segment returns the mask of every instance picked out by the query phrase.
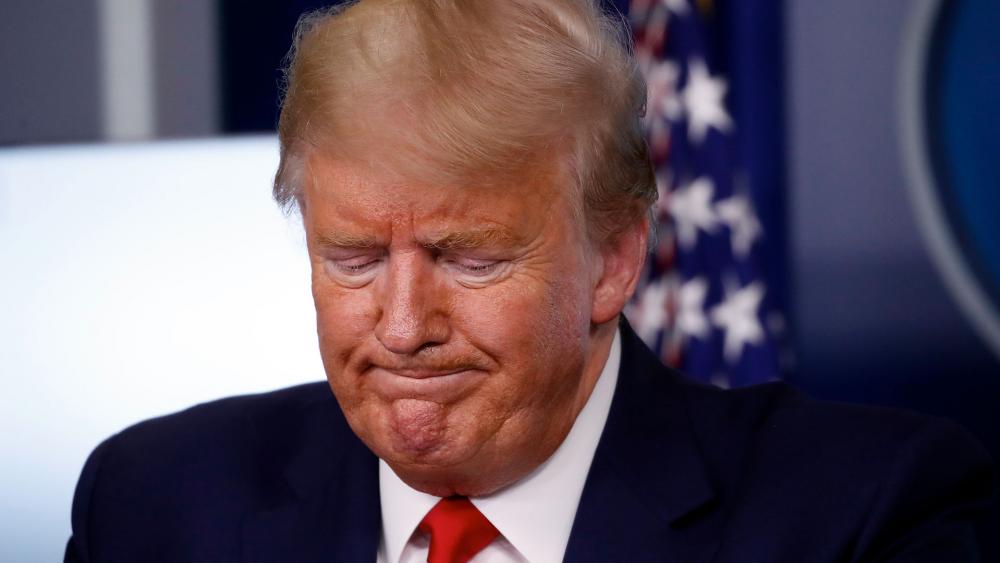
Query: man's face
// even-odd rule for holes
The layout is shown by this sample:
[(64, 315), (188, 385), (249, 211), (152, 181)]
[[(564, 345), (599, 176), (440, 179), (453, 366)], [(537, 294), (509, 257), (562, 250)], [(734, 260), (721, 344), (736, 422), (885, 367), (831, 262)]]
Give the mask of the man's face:
[(547, 458), (562, 441), (585, 402), (604, 364), (611, 333), (592, 330), (595, 287), (605, 266), (601, 253), (588, 241), (582, 221), (572, 212), (574, 191), (550, 179), (502, 187), (421, 185), (396, 179), (385, 171), (315, 155), (309, 158), (303, 213), (310, 255), (321, 352), (329, 382), (353, 430), (410, 485), (435, 495), (488, 493), (523, 476)]

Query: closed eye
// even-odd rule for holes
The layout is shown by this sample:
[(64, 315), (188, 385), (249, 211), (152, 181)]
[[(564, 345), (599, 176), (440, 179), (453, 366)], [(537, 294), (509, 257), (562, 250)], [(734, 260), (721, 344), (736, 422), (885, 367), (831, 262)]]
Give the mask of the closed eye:
[(444, 259), (444, 267), (451, 272), (458, 283), (467, 287), (476, 288), (484, 287), (498, 281), (509, 269), (510, 262), (506, 260), (476, 259), (465, 257), (455, 257)]
[(366, 259), (360, 260), (356, 259), (346, 260), (334, 260), (334, 263), (338, 269), (348, 274), (359, 274), (367, 271), (376, 265), (380, 261), (377, 259)]
[(468, 274), (483, 276), (488, 275), (498, 268), (501, 263), (500, 261), (476, 261), (470, 262), (460, 261), (456, 261), (455, 264), (459, 269)]
[(365, 285), (374, 278), (378, 267), (384, 259), (383, 255), (362, 254), (346, 257), (327, 256), (323, 261), (324, 269), (329, 277), (346, 286), (356, 288)]

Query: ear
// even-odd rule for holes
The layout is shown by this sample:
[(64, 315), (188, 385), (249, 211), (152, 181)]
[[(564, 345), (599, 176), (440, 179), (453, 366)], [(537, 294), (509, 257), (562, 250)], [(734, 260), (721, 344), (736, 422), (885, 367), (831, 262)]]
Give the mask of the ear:
[(634, 292), (643, 268), (646, 256), (649, 227), (648, 216), (644, 216), (642, 220), (636, 222), (614, 239), (600, 244), (599, 250), (601, 257), (601, 262), (594, 288), (591, 318), (592, 324), (597, 325), (613, 320), (622, 311)]

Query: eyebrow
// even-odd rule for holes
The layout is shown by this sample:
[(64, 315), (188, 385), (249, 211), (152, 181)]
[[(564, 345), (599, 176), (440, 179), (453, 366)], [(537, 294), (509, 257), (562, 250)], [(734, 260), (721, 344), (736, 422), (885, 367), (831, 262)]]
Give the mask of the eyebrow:
[(475, 230), (449, 233), (432, 238), (421, 245), (426, 248), (430, 248), (439, 250), (468, 249), (490, 246), (509, 246), (519, 244), (519, 239), (507, 231), (501, 229), (490, 228)]
[[(491, 246), (510, 246), (519, 244), (519, 238), (502, 229), (489, 228), (466, 231), (453, 232), (431, 237), (420, 244), (425, 248), (440, 250), (453, 250), (470, 249)], [(316, 231), (313, 237), (319, 246), (331, 248), (372, 248), (378, 245), (377, 239), (370, 235), (360, 235), (337, 231), (321, 232)]]
[(315, 232), (314, 237), (318, 245), (324, 247), (339, 248), (371, 248), (377, 245), (375, 237), (368, 235), (358, 235), (341, 232)]

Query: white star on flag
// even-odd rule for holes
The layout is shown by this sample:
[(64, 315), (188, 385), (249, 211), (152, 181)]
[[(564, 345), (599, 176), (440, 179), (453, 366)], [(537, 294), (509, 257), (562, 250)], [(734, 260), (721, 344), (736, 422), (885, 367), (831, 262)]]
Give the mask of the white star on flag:
[(688, 129), (689, 139), (698, 145), (704, 140), (710, 127), (722, 132), (728, 131), (732, 125), (732, 121), (724, 107), (724, 98), (727, 88), (727, 81), (722, 78), (712, 78), (704, 61), (699, 59), (691, 59), (688, 65), (688, 78), (687, 83), (681, 94), (682, 101), (689, 117), (688, 122)]
[(716, 203), (716, 212), (721, 221), (729, 227), (731, 234), (731, 243), (734, 254), (741, 258), (748, 257), (753, 244), (762, 234), (762, 228), (750, 201), (745, 195), (739, 194)]
[(699, 229), (712, 233), (717, 227), (718, 221), (712, 206), (712, 201), (714, 190), (714, 185), (709, 177), (701, 177), (676, 190), (670, 194), (669, 207), (671, 215), (675, 221), (679, 244), (685, 250), (691, 250), (696, 244)]
[(708, 281), (703, 277), (698, 277), (683, 283), (679, 292), (679, 309), (677, 319), (677, 328), (686, 336), (692, 336), (703, 338), (707, 335), (710, 327), (705, 314), (704, 303), (708, 288)]
[(647, 120), (653, 120), (664, 118), (670, 121), (676, 121), (683, 114), (683, 108), (677, 95), (676, 88), (680, 73), (679, 66), (672, 62), (664, 60), (660, 62), (652, 62), (648, 68), (647, 79), (649, 92), (648, 99), (652, 101), (651, 111), (647, 113)]
[(648, 342), (654, 338), (659, 330), (666, 326), (667, 314), (666, 301), (669, 288), (666, 275), (642, 289), (638, 303), (635, 309), (638, 314), (633, 317), (637, 322), (635, 328), (637, 334)]
[(652, 57), (647, 57), (648, 66), (643, 71), (648, 77), (648, 93), (647, 98), (650, 104), (645, 116), (645, 124), (648, 133), (647, 138), (654, 153), (662, 153), (668, 151), (670, 140), (670, 122), (681, 119), (683, 111), (676, 89), (681, 70), (677, 64), (667, 61), (658, 62)]
[(764, 285), (760, 281), (754, 282), (739, 290), (731, 291), (727, 289), (724, 301), (712, 309), (711, 314), (712, 322), (725, 331), (724, 346), (724, 355), (729, 364), (735, 364), (739, 359), (745, 346), (762, 343), (764, 336), (764, 332), (758, 317), (758, 310), (765, 291)]

